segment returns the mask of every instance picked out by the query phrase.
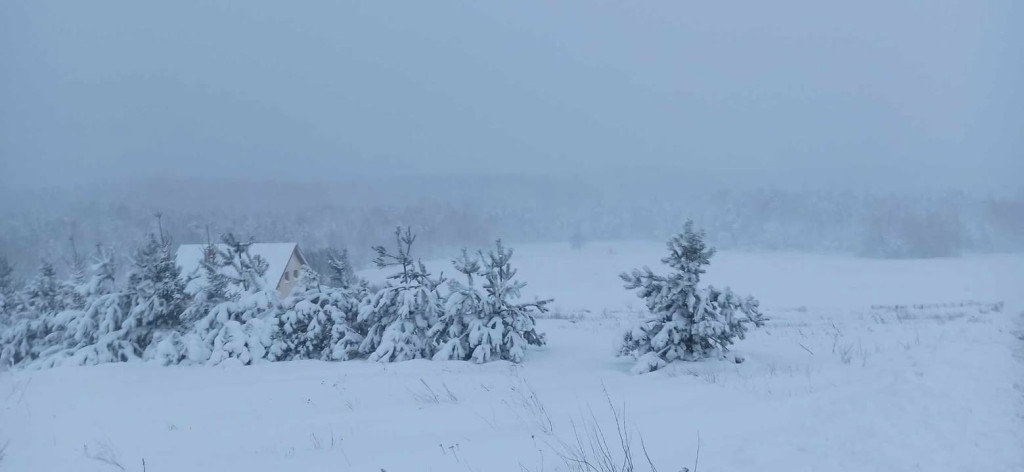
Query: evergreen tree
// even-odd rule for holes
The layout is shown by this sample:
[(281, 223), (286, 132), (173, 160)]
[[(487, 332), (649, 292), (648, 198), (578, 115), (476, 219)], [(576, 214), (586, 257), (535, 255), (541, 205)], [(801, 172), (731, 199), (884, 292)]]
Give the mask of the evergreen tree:
[(318, 274), (308, 268), (304, 268), (300, 283), (289, 297), (283, 301), (283, 310), (277, 319), (277, 330), (270, 354), (274, 360), (309, 359), (334, 360), (346, 360), (356, 357), (363, 337), (354, 326), (357, 322), (359, 302), (357, 288), (340, 288), (320, 285)]
[(23, 290), (22, 297), (28, 315), (37, 318), (41, 318), (49, 314), (55, 313), (68, 307), (69, 303), (68, 296), (70, 292), (69, 287), (59, 279), (55, 268), (52, 263), (47, 260), (43, 260), (36, 276), (30, 280)]
[(308, 268), (304, 267), (298, 283), (290, 296), (283, 301), (282, 312), (276, 319), (278, 330), (271, 352), (275, 360), (308, 359), (317, 359), (328, 358), (331, 330), (334, 320), (332, 313), (336, 307), (331, 304), (332, 299), (324, 294), (324, 288), (319, 281), (319, 275)]
[(88, 279), (88, 265), (86, 261), (78, 252), (75, 242), (74, 237), (69, 238), (72, 253), (70, 259), (66, 261), (68, 267), (70, 292), (68, 292), (69, 299), (68, 308), (84, 308), (87, 296), (86, 291), (86, 286)]
[(474, 352), (469, 340), (470, 332), (478, 332), (485, 322), (484, 315), (483, 296), (474, 284), (474, 276), (479, 274), (481, 266), (479, 258), (470, 256), (464, 248), (461, 255), (452, 261), (456, 271), (464, 275), (466, 282), (462, 283), (456, 280), (448, 281), (449, 291), (444, 310), (440, 317), (439, 322), (432, 327), (429, 333), (433, 343), (438, 348), (433, 357), (434, 360), (468, 360)]
[(517, 271), (509, 264), (514, 251), (505, 248), (499, 239), (495, 248), (484, 256), (485, 280), (484, 289), (486, 294), (484, 304), (486, 324), (474, 326), (470, 333), (469, 340), (474, 349), (473, 359), (479, 363), (494, 359), (508, 360), (517, 363), (523, 361), (527, 345), (543, 346), (546, 342), (544, 334), (536, 332), (535, 315), (547, 312), (547, 306), (552, 300), (536, 300), (524, 303), (517, 302), (526, 283), (515, 279)]
[(424, 265), (411, 257), (411, 247), (416, 238), (408, 227), (404, 232), (398, 227), (395, 232), (396, 252), (392, 253), (382, 246), (375, 247), (375, 263), (379, 269), (394, 267), (401, 270), (390, 276), (385, 287), (368, 297), (361, 307), (358, 320), (367, 327), (367, 334), (360, 346), (360, 352), (368, 355), (370, 360), (388, 362), (430, 357), (433, 353), (433, 345), (427, 340), (427, 331), (436, 323), (442, 308), (442, 300), (437, 288), (443, 281), (431, 278)]
[(226, 361), (249, 364), (265, 358), (276, 328), (274, 321), (280, 311), (280, 301), (276, 290), (267, 286), (263, 278), (268, 265), (262, 258), (249, 252), (252, 242), (242, 242), (229, 233), (223, 237), (223, 247), (213, 247), (203, 265), (208, 284), (203, 293), (197, 296), (199, 310), (191, 306), (186, 312), (186, 319), (193, 322), (190, 330), (184, 337), (174, 337), (159, 345), (160, 357), (172, 360), (176, 357), (183, 361), (216, 365)]
[(18, 306), (16, 295), (17, 288), (13, 273), (13, 268), (5, 256), (0, 256), (0, 329), (5, 326), (10, 324), (14, 318), (14, 313)]
[(72, 288), (64, 281), (59, 279), (55, 268), (49, 261), (43, 260), (36, 276), (28, 282), (19, 296), (21, 302), (9, 328), (0, 333), (0, 343), (3, 347), (0, 351), (0, 362), (9, 365), (13, 365), (32, 361), (49, 352), (59, 341), (63, 327), (58, 322), (58, 314), (69, 308), (74, 303), (71, 296)]
[(117, 291), (115, 283), (116, 263), (114, 254), (108, 249), (97, 246), (91, 267), (92, 275), (79, 292), (86, 298), (85, 309), (77, 311), (67, 311), (62, 313), (65, 317), (62, 321), (67, 328), (61, 343), (63, 352), (50, 361), (54, 363), (67, 362), (78, 365), (128, 361), (138, 358), (140, 349), (128, 339), (129, 330), (123, 326), (130, 310), (131, 299), (127, 294)]
[(748, 325), (761, 326), (766, 319), (759, 311), (757, 301), (751, 297), (741, 298), (728, 289), (718, 290), (713, 287), (699, 288), (700, 278), (714, 253), (714, 249), (707, 247), (703, 231), (694, 231), (692, 222), (687, 221), (683, 234), (675, 235), (667, 244), (669, 253), (662, 261), (675, 271), (666, 276), (656, 275), (648, 268), (621, 274), (627, 289), (637, 290), (638, 296), (644, 299), (651, 316), (624, 335), (620, 354), (633, 356), (639, 360), (632, 371), (640, 373), (656, 370), (675, 360), (695, 360), (722, 354), (736, 338), (743, 339)]
[(332, 248), (328, 254), (328, 264), (331, 270), (330, 281), (334, 286), (342, 288), (350, 288), (363, 283), (357, 276), (351, 263), (348, 250), (344, 249), (339, 252)]
[(181, 317), (189, 301), (185, 291), (185, 284), (180, 274), (181, 270), (177, 265), (170, 238), (164, 234), (156, 235), (150, 234), (143, 246), (136, 250), (132, 257), (133, 268), (129, 275), (127, 293), (130, 298), (130, 310), (122, 325), (127, 331), (128, 340), (133, 343), (140, 354), (154, 341), (154, 336), (181, 328)]
[[(480, 363), (496, 360), (523, 361), (527, 345), (541, 345), (545, 343), (544, 335), (536, 331), (535, 315), (547, 311), (546, 305), (552, 300), (537, 300), (533, 302), (521, 303), (517, 301), (526, 283), (515, 280), (516, 270), (512, 268), (510, 262), (514, 251), (505, 248), (499, 239), (494, 250), (474, 258), (464, 250), (461, 256), (453, 261), (456, 270), (465, 276), (466, 284), (456, 281), (449, 282), (450, 291), (444, 311), (437, 324), (431, 329), (432, 340), (438, 349), (433, 359), (471, 360)], [(482, 292), (476, 288), (474, 276), (482, 276), (485, 281)]]

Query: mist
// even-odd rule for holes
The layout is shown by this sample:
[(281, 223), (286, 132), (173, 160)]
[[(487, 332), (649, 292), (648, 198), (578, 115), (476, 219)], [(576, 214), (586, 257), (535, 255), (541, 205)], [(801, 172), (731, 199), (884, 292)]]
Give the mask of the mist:
[(1024, 0), (759, 1), (313, 0), (0, 0), (0, 470), (37, 471), (583, 471), (1024, 471)]
[(724, 187), (886, 192), (965, 191), (980, 195), (1012, 195), (1021, 189), (1024, 101), (1018, 84), (1024, 82), (1022, 11), (1017, 2), (874, 2), (834, 5), (798, 1), (740, 5), (666, 2), (637, 4), (606, 2), (446, 3), (316, 2), (293, 5), (271, 2), (179, 2), (157, 5), (119, 2), (3, 2), (0, 12), (0, 184), (10, 189), (109, 185), (156, 178), (308, 183), (369, 182), (383, 184), (392, 176), (497, 175), (555, 176), (603, 182), (611, 175), (671, 175)]

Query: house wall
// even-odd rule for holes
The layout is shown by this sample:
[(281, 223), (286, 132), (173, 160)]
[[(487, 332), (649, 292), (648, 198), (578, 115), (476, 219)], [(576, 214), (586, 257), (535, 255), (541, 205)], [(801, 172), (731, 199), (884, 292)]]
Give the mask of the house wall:
[(289, 295), (294, 288), (298, 281), (297, 275), (301, 275), (301, 268), (303, 265), (295, 252), (293, 252), (286, 267), (287, 277), (282, 276), (277, 288), (281, 297), (285, 297)]

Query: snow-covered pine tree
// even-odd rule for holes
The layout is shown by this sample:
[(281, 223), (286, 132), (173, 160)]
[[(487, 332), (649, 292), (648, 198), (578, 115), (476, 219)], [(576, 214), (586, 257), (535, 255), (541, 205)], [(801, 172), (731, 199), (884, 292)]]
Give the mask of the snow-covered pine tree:
[(332, 290), (324, 295), (333, 308), (329, 311), (333, 321), (329, 343), (330, 353), (330, 360), (348, 360), (357, 358), (362, 355), (361, 347), (366, 335), (366, 324), (359, 322), (359, 313), (363, 302), (370, 293), (365, 283), (346, 289)]
[(15, 365), (32, 361), (49, 352), (62, 333), (58, 333), (63, 327), (55, 323), (55, 319), (59, 313), (73, 305), (70, 285), (59, 279), (55, 267), (47, 260), (43, 260), (37, 274), (26, 285), (18, 296), (20, 303), (9, 328), (0, 333), (0, 361), (6, 365)]
[(88, 365), (111, 362), (124, 362), (138, 358), (139, 351), (135, 344), (127, 340), (129, 329), (122, 327), (129, 313), (131, 299), (127, 294), (117, 291), (115, 286), (116, 264), (113, 252), (98, 245), (93, 256), (92, 275), (87, 282), (80, 286), (79, 292), (86, 300), (84, 309), (75, 313), (64, 320), (67, 327), (66, 333), (62, 342), (63, 351), (52, 363), (70, 363), (78, 365)]
[(644, 299), (651, 316), (626, 333), (619, 354), (633, 356), (639, 360), (633, 369), (633, 373), (646, 373), (660, 368), (675, 360), (696, 360), (722, 354), (736, 338), (743, 339), (748, 325), (761, 326), (767, 319), (759, 312), (757, 300), (751, 297), (741, 298), (728, 289), (720, 290), (710, 286), (703, 288), (697, 286), (715, 250), (706, 246), (704, 233), (693, 229), (693, 222), (688, 220), (682, 234), (675, 235), (667, 244), (669, 255), (661, 260), (674, 271), (666, 276), (656, 275), (648, 268), (620, 274), (628, 290), (637, 290), (638, 296)]
[(478, 362), (485, 362), (491, 360), (507, 360), (518, 363), (525, 359), (525, 351), (528, 345), (542, 346), (546, 343), (544, 334), (536, 332), (535, 315), (546, 312), (551, 299), (521, 303), (517, 302), (526, 283), (514, 279), (518, 271), (509, 264), (514, 250), (505, 248), (499, 239), (494, 250), (483, 256), (485, 281), (484, 288), (485, 292), (483, 324), (477, 324), (471, 327), (468, 340), (473, 348), (473, 359)]
[(277, 327), (268, 357), (275, 360), (309, 359), (332, 360), (348, 360), (358, 357), (360, 344), (364, 337), (359, 331), (357, 321), (362, 292), (360, 284), (350, 288), (333, 287), (321, 284), (317, 273), (308, 267), (304, 267), (299, 284), (294, 290), (292, 295), (282, 301), (282, 311), (275, 321)]
[[(471, 346), (469, 337), (471, 331), (478, 332), (482, 329), (485, 322), (484, 318), (483, 296), (474, 283), (474, 276), (479, 274), (481, 267), (480, 259), (470, 255), (464, 248), (460, 255), (452, 261), (455, 269), (466, 278), (465, 284), (453, 279), (448, 281), (449, 293), (444, 306), (444, 310), (438, 321), (430, 330), (428, 335), (436, 348), (433, 360), (469, 360), (474, 353), (474, 349), (480, 342)], [(478, 362), (485, 362), (489, 349), (480, 351), (481, 357)], [(477, 336), (477, 340), (484, 340), (482, 336)], [(500, 343), (500, 334), (496, 344)]]
[(16, 295), (17, 289), (15, 280), (13, 274), (14, 270), (6, 257), (0, 255), (0, 329), (10, 324), (13, 320), (13, 315), (17, 305)]
[(130, 309), (122, 326), (126, 331), (126, 339), (133, 344), (139, 356), (152, 344), (159, 341), (167, 334), (182, 329), (181, 316), (188, 305), (189, 298), (185, 292), (185, 283), (180, 274), (181, 269), (177, 266), (170, 237), (165, 234), (156, 235), (151, 233), (144, 244), (134, 252), (132, 259), (133, 267), (128, 278), (127, 294), (130, 298)]
[(66, 283), (58, 278), (56, 269), (50, 261), (43, 260), (36, 276), (29, 281), (24, 288), (22, 298), (29, 314), (39, 318), (48, 313), (54, 313), (69, 307), (68, 295), (70, 290)]
[(427, 332), (436, 322), (442, 310), (442, 298), (437, 290), (442, 281), (431, 278), (422, 262), (416, 261), (411, 257), (411, 248), (415, 238), (410, 228), (395, 230), (396, 252), (392, 253), (382, 246), (374, 247), (377, 255), (374, 261), (378, 268), (398, 267), (400, 271), (390, 276), (386, 285), (366, 299), (361, 307), (358, 320), (367, 327), (367, 333), (360, 347), (360, 352), (367, 354), (370, 361), (389, 362), (432, 357), (433, 345), (427, 338)]
[(70, 300), (68, 308), (72, 308), (79, 309), (85, 307), (87, 294), (85, 293), (88, 280), (88, 265), (84, 257), (79, 254), (76, 245), (73, 235), (70, 239), (71, 254), (70, 258), (66, 260), (68, 266), (69, 284), (71, 290), (68, 295)]
[(332, 299), (323, 292), (332, 288), (320, 285), (319, 274), (304, 266), (299, 281), (291, 295), (282, 301), (282, 310), (275, 320), (277, 329), (270, 351), (271, 357), (275, 360), (316, 359), (327, 359), (328, 349), (333, 321), (332, 312), (335, 308), (331, 303)]
[(348, 250), (344, 249), (340, 252), (332, 248), (328, 252), (328, 264), (331, 270), (330, 279), (331, 284), (337, 287), (344, 288), (350, 288), (363, 283), (356, 274), (354, 268), (351, 263)]
[(213, 247), (203, 265), (208, 284), (196, 299), (201, 305), (190, 307), (186, 310), (186, 320), (191, 321), (191, 329), (185, 336), (173, 338), (158, 345), (160, 356), (166, 362), (172, 362), (176, 356), (181, 361), (217, 365), (226, 361), (248, 364), (264, 359), (271, 344), (276, 326), (273, 321), (279, 312), (280, 301), (276, 290), (267, 286), (263, 278), (268, 265), (262, 258), (249, 252), (252, 242), (242, 242), (229, 233), (223, 237), (223, 247)]

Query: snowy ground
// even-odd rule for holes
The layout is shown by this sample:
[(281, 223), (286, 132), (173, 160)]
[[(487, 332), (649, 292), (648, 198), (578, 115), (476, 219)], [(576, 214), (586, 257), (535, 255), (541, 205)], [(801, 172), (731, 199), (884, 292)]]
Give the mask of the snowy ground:
[[(694, 465), (700, 436), (700, 471), (1024, 471), (1024, 333), (1024, 255), (994, 255), (920, 261), (875, 261), (836, 256), (724, 253), (713, 259), (709, 282), (726, 281), (738, 292), (756, 295), (773, 321), (737, 346), (746, 363), (720, 361), (679, 365), (651, 375), (629, 376), (630, 361), (613, 356), (619, 333), (637, 316), (643, 304), (622, 288), (616, 273), (646, 263), (655, 268), (663, 246), (651, 243), (591, 243), (579, 253), (560, 246), (523, 246), (513, 260), (538, 295), (557, 298), (558, 318), (540, 321), (550, 346), (534, 351), (523, 365), (417, 361), (396, 364), (297, 362), (238, 368), (157, 367), (145, 365), (115, 365), (0, 374), (0, 448), (7, 444), (0, 471), (252, 471), (477, 471), (566, 470), (558, 456), (563, 443), (575, 440), (573, 424), (586, 441), (590, 425), (600, 425), (615, 450), (618, 442), (609, 401), (624, 411), (640, 463), (639, 435), (660, 470), (674, 472)], [(444, 260), (430, 265), (451, 272)]]

